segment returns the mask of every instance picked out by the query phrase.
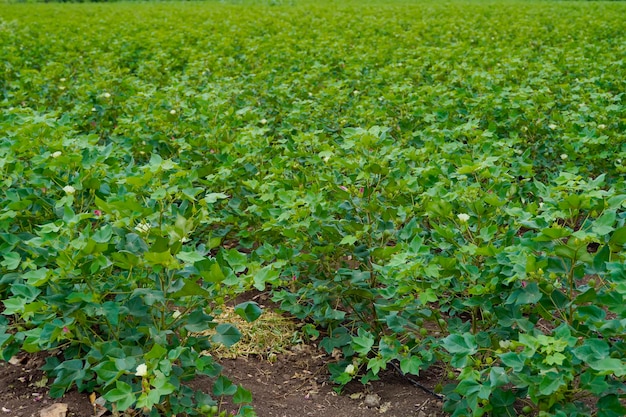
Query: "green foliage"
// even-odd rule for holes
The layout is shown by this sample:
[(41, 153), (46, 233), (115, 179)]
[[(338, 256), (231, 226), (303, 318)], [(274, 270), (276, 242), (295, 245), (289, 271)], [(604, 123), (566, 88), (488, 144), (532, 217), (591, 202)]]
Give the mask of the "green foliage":
[[(340, 387), (354, 379), (370, 382), (392, 363), (414, 376), (438, 361), (450, 371), (444, 408), (454, 416), (512, 416), (520, 402), (543, 416), (587, 416), (595, 408), (600, 416), (624, 415), (626, 365), (624, 341), (626, 280), (625, 94), (624, 50), (626, 29), (622, 4), (483, 2), (445, 4), (393, 2), (266, 4), (0, 5), (0, 173), (0, 292), (3, 302), (0, 343), (4, 360), (19, 352), (55, 351), (43, 368), (53, 376), (51, 394), (58, 397), (71, 387), (100, 393), (117, 411), (133, 407), (149, 414), (221, 415), (215, 396), (231, 395), (240, 415), (252, 416), (249, 391), (230, 382), (211, 357), (200, 355), (212, 343), (235, 344), (241, 335), (235, 327), (212, 318), (227, 299), (252, 288), (270, 289), (286, 311), (311, 322), (303, 331), (339, 360), (328, 367)], [(185, 382), (201, 373), (215, 381), (211, 395), (193, 391)], [(255, 321), (262, 309), (252, 302), (234, 307), (244, 320)], [(214, 327), (210, 341), (196, 333)]]

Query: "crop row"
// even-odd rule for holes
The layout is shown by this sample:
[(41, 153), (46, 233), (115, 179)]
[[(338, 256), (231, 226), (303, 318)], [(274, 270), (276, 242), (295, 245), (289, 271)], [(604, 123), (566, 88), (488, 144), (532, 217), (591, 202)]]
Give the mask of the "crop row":
[[(624, 6), (618, 3), (482, 2), (392, 2), (299, 3), (268, 5), (212, 3), (0, 6), (0, 166), (3, 191), (0, 207), (0, 291), (3, 301), (0, 340), (4, 360), (21, 351), (51, 351), (45, 368), (54, 377), (50, 392), (57, 397), (73, 386), (102, 394), (108, 407), (142, 409), (150, 415), (214, 415), (218, 396), (231, 395), (241, 415), (253, 415), (247, 388), (232, 384), (212, 358), (201, 353), (213, 343), (232, 344), (240, 337), (236, 327), (213, 320), (226, 300), (253, 288), (270, 291), (285, 310), (309, 324), (302, 331), (339, 359), (328, 367), (339, 388), (355, 378), (366, 384), (392, 365), (414, 376), (436, 363), (448, 371), (436, 389), (446, 397), (444, 409), (454, 416), (504, 416), (536, 411), (543, 416), (623, 416), (625, 391), (626, 195), (626, 87)], [(214, 379), (213, 393), (195, 392), (184, 382), (201, 373)], [(263, 312), (250, 301), (235, 307), (239, 315), (252, 322)], [(216, 330), (209, 340), (197, 334), (209, 326)]]

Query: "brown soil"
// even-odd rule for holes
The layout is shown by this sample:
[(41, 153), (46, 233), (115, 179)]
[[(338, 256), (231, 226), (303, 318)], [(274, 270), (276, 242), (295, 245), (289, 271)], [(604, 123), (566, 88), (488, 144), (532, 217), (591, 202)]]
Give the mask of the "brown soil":
[(68, 405), (67, 417), (86, 417), (95, 415), (87, 394), (81, 394), (75, 391), (67, 393), (65, 397), (60, 399), (51, 399), (47, 394), (48, 390), (46, 386), (47, 380), (43, 372), (39, 371), (40, 367), (44, 365), (44, 359), (39, 355), (20, 356), (20, 358), (12, 363), (0, 362), (0, 416), (15, 417), (40, 417), (40, 412), (55, 403), (64, 403)]
[[(384, 372), (381, 379), (366, 386), (356, 383), (348, 385), (340, 396), (334, 391), (326, 369), (327, 357), (311, 346), (296, 346), (292, 351), (281, 355), (273, 363), (253, 358), (239, 358), (235, 360), (222, 360), (224, 371), (235, 383), (242, 384), (253, 392), (255, 410), (260, 417), (298, 417), (305, 416), (328, 417), (359, 417), (371, 415), (378, 415), (390, 417), (407, 417), (411, 416), (434, 417), (445, 415), (440, 411), (442, 404), (438, 398), (416, 387), (393, 371)], [(436, 384), (438, 379), (433, 378), (434, 381), (424, 381), (425, 377), (419, 382), (431, 387)]]
[[(442, 417), (447, 415), (441, 411), (442, 403), (440, 399), (416, 386), (391, 368), (381, 373), (381, 379), (364, 386), (357, 382), (349, 384), (340, 395), (335, 392), (329, 380), (327, 364), (334, 360), (313, 345), (300, 344), (276, 351), (271, 347), (263, 354), (242, 355), (230, 360), (219, 351), (215, 352), (222, 358), (216, 360), (224, 367), (223, 374), (237, 384), (241, 384), (253, 393), (253, 405), (258, 417), (360, 417), (378, 415), (389, 417)], [(22, 355), (8, 363), (0, 361), (0, 417), (41, 417), (41, 411), (56, 403), (67, 404), (66, 417), (93, 417), (97, 415), (87, 393), (69, 392), (61, 399), (52, 399), (48, 396), (47, 379), (39, 369), (44, 363), (44, 355)], [(231, 304), (249, 300), (257, 301), (266, 311), (278, 309), (266, 293), (246, 293)], [(441, 380), (443, 372), (433, 368), (412, 381), (432, 390)], [(192, 382), (193, 388), (209, 393), (213, 390), (211, 380), (199, 378)], [(222, 409), (237, 410), (227, 402), (223, 402)], [(54, 415), (47, 413), (43, 417)]]
[[(301, 417), (305, 416), (328, 417), (359, 417), (373, 415), (392, 417), (436, 417), (445, 415), (440, 411), (441, 402), (432, 395), (418, 388), (392, 371), (384, 372), (380, 381), (376, 381), (367, 386), (356, 384), (349, 385), (341, 395), (336, 394), (328, 380), (326, 365), (328, 359), (312, 346), (296, 346), (290, 351), (280, 355), (271, 363), (264, 359), (255, 358), (221, 359), (225, 375), (253, 392), (255, 410), (260, 417)], [(95, 413), (87, 395), (72, 391), (60, 399), (52, 399), (48, 397), (43, 373), (37, 369), (44, 363), (39, 356), (24, 356), (18, 364), (0, 363), (0, 416), (19, 417), (39, 417), (42, 410), (54, 403), (64, 403), (68, 405), (67, 417), (92, 417)], [(434, 375), (426, 375), (419, 380), (424, 385), (431, 387), (439, 381)], [(194, 382), (195, 387), (210, 392), (211, 385), (209, 380), (198, 380)]]

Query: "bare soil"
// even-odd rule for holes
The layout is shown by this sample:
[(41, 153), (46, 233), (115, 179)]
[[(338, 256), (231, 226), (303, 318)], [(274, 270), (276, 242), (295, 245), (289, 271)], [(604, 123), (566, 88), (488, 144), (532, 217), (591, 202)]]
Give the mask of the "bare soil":
[[(221, 360), (226, 375), (237, 384), (241, 384), (252, 391), (255, 410), (260, 417), (301, 417), (306, 416), (329, 417), (358, 417), (379, 415), (389, 417), (437, 417), (445, 415), (440, 411), (441, 402), (434, 396), (422, 390), (392, 371), (384, 372), (381, 379), (366, 386), (356, 383), (348, 386), (341, 395), (337, 394), (329, 381), (326, 364), (329, 359), (313, 346), (295, 346), (292, 350), (277, 356), (273, 362), (255, 357)], [(22, 356), (17, 364), (0, 363), (0, 416), (19, 417), (40, 417), (40, 412), (54, 403), (63, 403), (68, 405), (67, 417), (91, 417), (95, 414), (87, 393), (69, 392), (61, 399), (52, 399), (47, 395), (46, 378), (38, 368), (43, 365), (43, 359), (39, 355)], [(419, 382), (432, 388), (438, 381), (438, 376), (425, 374)], [(200, 379), (193, 382), (194, 387), (210, 392), (212, 382)]]
[[(337, 394), (329, 380), (326, 364), (330, 359), (313, 346), (295, 346), (293, 350), (278, 356), (274, 363), (254, 358), (239, 358), (235, 360), (223, 360), (224, 372), (235, 382), (243, 385), (252, 391), (255, 410), (260, 417), (298, 417), (305, 416), (328, 417), (358, 417), (376, 415), (391, 417), (407, 417), (411, 416), (428, 417), (445, 416), (440, 410), (442, 404), (439, 399), (415, 386), (404, 378), (392, 371), (384, 372), (381, 379), (365, 386), (359, 383), (354, 383), (347, 386), (341, 395)], [(429, 382), (425, 376), (421, 381), (424, 385), (432, 387), (437, 384), (438, 378)]]
[[(326, 365), (334, 359), (312, 344), (299, 344), (280, 350), (268, 360), (268, 355), (240, 355), (234, 360), (223, 356), (216, 360), (223, 366), (223, 374), (237, 384), (241, 384), (253, 393), (253, 405), (259, 417), (361, 417), (368, 416), (399, 417), (442, 417), (447, 415), (441, 411), (442, 402), (438, 397), (413, 384), (417, 383), (430, 390), (442, 380), (443, 371), (433, 367), (411, 382), (391, 368), (381, 373), (381, 379), (365, 386), (357, 382), (349, 384), (341, 394), (337, 394), (330, 380)], [(45, 364), (44, 354), (21, 355), (8, 363), (0, 361), (0, 417), (93, 417), (98, 415), (90, 401), (88, 393), (80, 393), (75, 390), (68, 392), (63, 398), (53, 399), (48, 396), (47, 379), (39, 368)], [(249, 300), (257, 301), (266, 310), (277, 310), (277, 305), (272, 302), (268, 294), (252, 292), (238, 297), (232, 304)], [(210, 393), (212, 389), (212, 382), (207, 378), (199, 378), (191, 382), (192, 387)], [(58, 414), (40, 413), (54, 404), (67, 404), (67, 413)], [(222, 409), (237, 411), (235, 407), (224, 401)], [(269, 347), (267, 352), (276, 350)]]

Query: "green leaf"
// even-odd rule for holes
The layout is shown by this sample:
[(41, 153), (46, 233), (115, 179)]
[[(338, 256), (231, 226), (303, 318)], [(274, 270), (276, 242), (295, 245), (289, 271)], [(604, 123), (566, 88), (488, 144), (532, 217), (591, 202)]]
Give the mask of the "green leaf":
[(131, 407), (135, 403), (136, 399), (133, 393), (132, 388), (130, 385), (122, 381), (116, 381), (116, 388), (113, 389), (107, 392), (102, 397), (109, 402), (116, 404), (117, 411), (123, 411)]
[(0, 264), (9, 270), (12, 270), (17, 269), (21, 261), (21, 258), (19, 254), (15, 252), (9, 252), (3, 254), (3, 260)]
[(144, 356), (146, 360), (157, 359), (163, 358), (167, 354), (168, 350), (162, 346), (156, 343), (154, 345), (149, 352), (144, 355)]
[(381, 369), (386, 369), (386, 367), (387, 363), (385, 359), (377, 357), (375, 357), (368, 360), (367, 369), (372, 371), (373, 375), (378, 375)]
[(559, 227), (555, 227), (557, 228), (546, 228), (542, 230), (541, 231), (542, 234), (553, 240), (560, 239), (567, 236), (571, 235), (571, 231), (567, 229)]
[(554, 372), (547, 372), (542, 375), (543, 377), (539, 385), (539, 391), (543, 396), (548, 396), (558, 391), (560, 387), (564, 384), (563, 378), (563, 374), (558, 374)]
[(603, 274), (606, 270), (606, 262), (610, 261), (610, 254), (611, 254), (610, 250), (609, 245), (604, 245), (595, 255), (592, 262), (592, 266), (587, 266), (586, 271), (589, 274)]
[(411, 355), (412, 356), (407, 356), (401, 359), (400, 363), (400, 367), (403, 373), (410, 374), (418, 376), (420, 370), (423, 363), (421, 359), (417, 356)]
[(531, 304), (535, 304), (541, 300), (542, 294), (536, 282), (530, 282), (524, 287), (519, 288), (511, 293), (505, 302), (505, 304), (513, 304), (517, 306)]
[(252, 322), (258, 319), (261, 315), (263, 311), (261, 307), (255, 302), (251, 301), (247, 301), (239, 304), (234, 308), (235, 313), (246, 320), (248, 322)]
[(328, 353), (332, 353), (334, 349), (348, 345), (352, 339), (350, 335), (345, 328), (341, 327), (335, 329), (331, 332), (329, 336), (323, 338), (319, 345)]
[(436, 292), (431, 288), (427, 288), (419, 293), (419, 299), (422, 305), (423, 304), (427, 304), (433, 302), (437, 302), (438, 298)]
[(111, 239), (113, 230), (111, 226), (111, 225), (108, 224), (103, 227), (93, 234), (92, 239), (98, 243), (108, 243)]
[(489, 374), (489, 378), (490, 386), (492, 390), (498, 387), (508, 384), (510, 381), (507, 373), (504, 368), (497, 366), (490, 368)]
[(107, 361), (97, 364), (93, 369), (96, 373), (99, 383), (104, 385), (106, 387), (115, 382), (125, 371), (118, 369), (114, 361)]
[(616, 211), (605, 211), (600, 217), (595, 220), (592, 226), (592, 231), (597, 234), (601, 236), (605, 235), (609, 233), (614, 229), (613, 225), (616, 219)]
[(213, 317), (208, 315), (201, 309), (198, 309), (187, 315), (187, 319), (184, 325), (185, 329), (191, 332), (200, 332), (208, 329), (212, 325), (212, 321)]
[(609, 394), (600, 398), (597, 403), (597, 411), (598, 409), (597, 417), (623, 417), (626, 413), (626, 406), (624, 406), (617, 395), (613, 394)]
[(16, 296), (24, 298), (28, 302), (32, 302), (43, 292), (39, 289), (28, 285), (20, 284), (13, 284), (11, 287), (11, 292)]
[(626, 226), (623, 226), (618, 229), (614, 232), (609, 240), (609, 244), (619, 247), (623, 247), (626, 243)]
[(103, 303), (100, 307), (97, 308), (97, 314), (101, 316), (106, 316), (111, 325), (116, 326), (119, 324), (120, 312), (120, 304), (113, 301), (108, 301)]
[(583, 345), (574, 349), (574, 355), (579, 359), (585, 362), (591, 362), (606, 358), (609, 356), (610, 349), (608, 344), (606, 341), (598, 339), (586, 339), (583, 344)]
[(182, 251), (176, 254), (176, 258), (184, 262), (192, 264), (205, 260), (205, 256), (200, 253), (196, 251)]
[(234, 404), (238, 404), (251, 403), (252, 401), (252, 393), (244, 388), (240, 385), (238, 387), (237, 385), (237, 390), (233, 396), (233, 402)]
[(466, 355), (467, 356), (475, 354), (478, 350), (478, 346), (475, 339), (475, 335), (468, 333), (461, 334), (452, 334), (443, 339), (443, 347), (451, 353), (456, 354)]
[(525, 365), (525, 358), (521, 354), (514, 352), (507, 352), (500, 355), (499, 356), (503, 364), (511, 368), (516, 372), (521, 372)]
[(231, 249), (223, 252), (222, 251), (222, 255), (224, 259), (231, 267), (236, 273), (243, 272), (247, 267), (248, 262), (248, 258), (246, 254), (240, 252), (235, 249)]
[(351, 235), (347, 235), (338, 243), (341, 245), (345, 245), (345, 244), (349, 245), (353, 245), (357, 240), (357, 238), (356, 237)]
[(472, 396), (473, 395), (477, 395), (481, 389), (481, 385), (478, 381), (471, 379), (464, 379), (459, 382), (454, 391), (466, 397)]
[(233, 395), (238, 391), (238, 387), (232, 383), (229, 379), (222, 375), (220, 375), (215, 382), (212, 390), (214, 395), (217, 397)]
[(258, 271), (254, 275), (254, 286), (257, 290), (261, 291), (265, 290), (266, 283), (272, 284), (277, 282), (280, 275), (279, 271), (276, 270), (270, 265), (264, 267)]
[(37, 287), (41, 286), (48, 282), (50, 278), (47, 268), (38, 268), (40, 269), (32, 270), (27, 272), (22, 276), (27, 282), (27, 284), (32, 286)]
[(77, 359), (72, 359), (60, 363), (55, 369), (56, 373), (56, 377), (52, 385), (57, 389), (66, 390), (74, 383), (81, 384), (83, 380), (86, 376), (86, 372), (84, 368), (84, 364), (83, 360)]
[(226, 323), (221, 323), (216, 328), (216, 334), (212, 336), (211, 340), (216, 343), (220, 343), (228, 347), (232, 346), (240, 340), (241, 334), (238, 329), (234, 326)]
[(607, 377), (603, 375), (597, 375), (592, 369), (588, 369), (581, 374), (580, 378), (581, 384), (581, 388), (585, 389), (593, 394), (598, 395), (605, 393), (609, 389), (609, 385), (606, 381)]
[(133, 268), (139, 265), (139, 257), (128, 251), (119, 251), (111, 254), (111, 258), (114, 265), (121, 268), (128, 270)]
[(218, 283), (222, 282), (226, 278), (217, 260), (213, 259), (205, 259), (194, 263), (194, 266), (202, 277), (205, 280), (212, 283)]
[(170, 382), (169, 383), (169, 378), (164, 375), (161, 371), (155, 371), (156, 376), (151, 383), (157, 393), (158, 392), (159, 397), (168, 395), (175, 391), (176, 387)]
[(617, 377), (622, 377), (626, 375), (626, 363), (621, 360), (617, 358), (605, 358), (588, 363), (591, 368), (599, 372), (600, 375), (614, 375)]
[(358, 336), (352, 338), (352, 346), (355, 351), (356, 352), (365, 357), (371, 350), (375, 342), (374, 337), (371, 333), (359, 327), (358, 332)]
[(5, 315), (19, 314), (23, 312), (24, 308), (28, 301), (21, 297), (13, 297), (2, 301), (5, 307), (3, 313)]
[(153, 265), (161, 265), (165, 267), (173, 268), (177, 267), (177, 263), (172, 255), (169, 250), (161, 252), (148, 252), (144, 253), (144, 259), (149, 263)]
[(188, 296), (199, 296), (208, 297), (212, 294), (203, 288), (197, 283), (191, 279), (183, 279), (183, 287), (177, 291), (169, 295), (171, 297), (175, 299)]
[(205, 196), (204, 201), (209, 204), (213, 204), (219, 200), (223, 199), (227, 199), (230, 197), (226, 194), (222, 193), (210, 193)]

